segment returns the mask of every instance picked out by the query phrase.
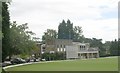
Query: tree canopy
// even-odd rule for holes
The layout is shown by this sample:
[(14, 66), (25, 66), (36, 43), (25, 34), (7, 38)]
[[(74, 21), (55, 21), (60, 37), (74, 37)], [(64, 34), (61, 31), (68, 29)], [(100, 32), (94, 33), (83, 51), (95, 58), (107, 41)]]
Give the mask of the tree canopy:
[(58, 39), (73, 39), (73, 22), (72, 24), (70, 20), (67, 21), (67, 23), (63, 20), (61, 24), (60, 22), (60, 25), (58, 27)]
[(10, 54), (11, 50), (10, 49), (10, 41), (9, 43), (10, 39), (9, 37), (10, 35), (9, 36), (10, 30), (10, 18), (8, 9), (8, 5), (4, 2), (2, 4), (2, 35), (3, 33), (2, 42), (2, 61), (4, 61), (6, 57)]
[(10, 41), (11, 45), (10, 43), (11, 47), (11, 50), (13, 50), (11, 54), (11, 55), (26, 54), (31, 54), (33, 50), (34, 51), (36, 49), (40, 49), (38, 48), (37, 48), (36, 43), (33, 41), (31, 36), (34, 34), (33, 32), (28, 30), (28, 28), (27, 23), (21, 25), (17, 25), (16, 21), (15, 23), (14, 21), (11, 25), (10, 32)]
[(44, 34), (42, 37), (42, 39), (44, 43), (49, 40), (56, 39), (57, 38), (57, 34), (56, 30), (51, 29), (47, 29), (46, 33), (45, 31)]

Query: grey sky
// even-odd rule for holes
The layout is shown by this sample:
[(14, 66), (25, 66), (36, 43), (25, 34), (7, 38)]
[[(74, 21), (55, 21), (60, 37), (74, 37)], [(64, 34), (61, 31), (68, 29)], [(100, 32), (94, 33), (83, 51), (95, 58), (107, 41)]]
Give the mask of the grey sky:
[(99, 39), (103, 39), (103, 41), (106, 41), (113, 40), (116, 38), (118, 38), (118, 17), (117, 19), (118, 13), (118, 1), (120, 0), (13, 0), (11, 4), (9, 9), (10, 11), (11, 21), (17, 21), (18, 24), (28, 23), (29, 29), (36, 33), (36, 36), (41, 38), (41, 37), (46, 29), (53, 29), (58, 30), (58, 26), (60, 22), (64, 19), (66, 20), (69, 19), (73, 22), (74, 26), (81, 26), (83, 31), (83, 35), (85, 35), (85, 37), (90, 38), (94, 37)]

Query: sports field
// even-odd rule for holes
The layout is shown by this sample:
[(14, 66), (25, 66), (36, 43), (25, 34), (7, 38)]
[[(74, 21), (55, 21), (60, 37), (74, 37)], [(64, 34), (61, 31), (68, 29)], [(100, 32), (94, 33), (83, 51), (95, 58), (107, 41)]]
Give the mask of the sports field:
[(113, 57), (111, 58), (101, 58), (95, 59), (81, 60), (71, 60), (61, 61), (49, 62), (45, 62), (33, 64), (21, 66), (11, 68), (5, 69), (8, 71), (118, 71), (118, 57)]

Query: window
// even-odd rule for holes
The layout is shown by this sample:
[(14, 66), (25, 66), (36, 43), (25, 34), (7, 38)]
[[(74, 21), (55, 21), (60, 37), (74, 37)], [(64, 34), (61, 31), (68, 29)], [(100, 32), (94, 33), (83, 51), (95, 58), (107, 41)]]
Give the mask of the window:
[(64, 49), (66, 47), (64, 44)]
[(84, 48), (84, 46), (81, 47)]
[(80, 47), (81, 49), (81, 46)]
[(61, 50), (62, 51), (63, 51), (62, 47)]
[(58, 47), (57, 49), (58, 53), (60, 51)]
[(62, 49), (62, 44), (61, 47)]
[(65, 51), (66, 51), (65, 47), (64, 50)]
[(85, 46), (84, 47), (85, 49)]
[(59, 45), (57, 45), (57, 48), (59, 48)]

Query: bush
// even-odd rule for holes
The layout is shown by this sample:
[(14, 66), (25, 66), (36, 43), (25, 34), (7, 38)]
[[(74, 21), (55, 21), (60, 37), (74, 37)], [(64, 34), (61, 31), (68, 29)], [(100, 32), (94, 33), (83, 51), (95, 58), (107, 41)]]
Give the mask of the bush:
[(54, 53), (46, 53), (42, 54), (42, 59), (46, 59), (46, 61), (55, 60), (62, 60), (66, 59), (65, 54), (66, 53), (61, 52), (58, 52)]

